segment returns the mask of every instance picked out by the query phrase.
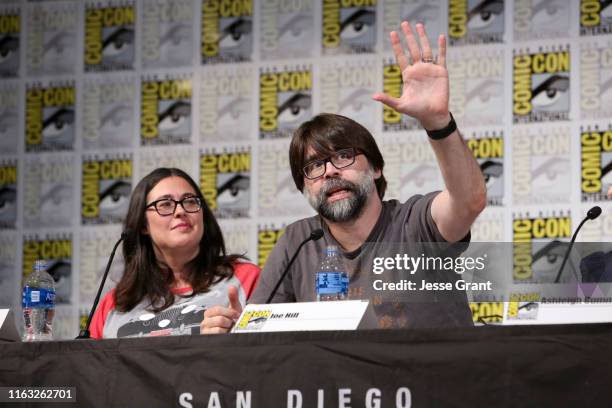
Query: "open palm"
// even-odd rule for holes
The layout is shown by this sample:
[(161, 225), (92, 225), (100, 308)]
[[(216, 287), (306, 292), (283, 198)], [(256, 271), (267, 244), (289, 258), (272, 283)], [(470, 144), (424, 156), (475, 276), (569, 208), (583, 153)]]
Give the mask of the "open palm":
[(413, 117), (420, 121), (425, 129), (436, 129), (444, 127), (448, 123), (449, 117), (448, 109), (449, 95), (449, 85), (448, 72), (446, 68), (446, 41), (444, 36), (440, 35), (438, 42), (438, 56), (437, 61), (433, 61), (433, 55), (424, 28), (421, 24), (417, 24), (417, 31), (419, 35), (420, 48), (408, 22), (403, 22), (402, 27), (408, 47), (409, 57), (405, 54), (399, 39), (399, 35), (395, 31), (390, 34), (391, 41), (397, 62), (402, 72), (403, 88), (401, 97), (396, 98), (383, 93), (376, 94), (372, 97), (399, 112)]

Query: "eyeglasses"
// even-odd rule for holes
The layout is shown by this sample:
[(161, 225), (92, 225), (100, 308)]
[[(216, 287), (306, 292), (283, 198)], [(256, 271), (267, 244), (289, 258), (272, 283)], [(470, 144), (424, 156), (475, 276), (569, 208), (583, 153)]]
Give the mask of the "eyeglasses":
[(337, 150), (334, 154), (327, 158), (318, 160), (314, 160), (306, 164), (303, 168), (303, 173), (307, 179), (316, 179), (324, 175), (326, 171), (326, 163), (329, 162), (337, 169), (345, 168), (353, 164), (357, 155), (362, 153), (358, 152), (353, 148)]
[(157, 212), (160, 216), (166, 216), (174, 214), (178, 204), (181, 205), (185, 212), (190, 213), (195, 213), (201, 210), (202, 204), (200, 198), (191, 196), (190, 197), (186, 197), (178, 201), (168, 198), (163, 198), (155, 201), (147, 205), (146, 208), (154, 207)]

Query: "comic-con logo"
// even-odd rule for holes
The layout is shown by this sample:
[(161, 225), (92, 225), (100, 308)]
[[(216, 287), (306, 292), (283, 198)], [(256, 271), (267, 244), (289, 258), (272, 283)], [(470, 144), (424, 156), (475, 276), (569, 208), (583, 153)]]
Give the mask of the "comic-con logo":
[(218, 217), (223, 218), (248, 217), (250, 206), (250, 184), (251, 154), (249, 150), (230, 153), (224, 153), (204, 152), (200, 157), (200, 183), (202, 192), (207, 203), (211, 209)]
[(144, 80), (142, 84), (141, 97), (141, 124), (140, 129), (142, 145), (177, 144), (190, 142), (192, 107), (191, 101), (192, 91), (192, 79), (168, 79), (166, 80)]
[(346, 53), (350, 54), (359, 53), (369, 53), (375, 51), (376, 43), (376, 8), (377, 0), (324, 0), (322, 11), (322, 49), (325, 54), (331, 54)]
[(465, 126), (481, 126), (502, 124), (504, 108), (504, 83), (503, 79), (504, 67), (503, 53), (491, 50), (462, 49), (457, 56), (450, 59), (448, 66), (450, 85), (449, 106), (455, 118)]
[(72, 156), (61, 155), (57, 157), (27, 157), (23, 180), (24, 208), (23, 221), (25, 227), (34, 228), (57, 226), (71, 227), (73, 216), (73, 189), (74, 169)]
[(260, 139), (284, 137), (289, 137), (299, 126), (302, 122), (310, 118), (312, 111), (312, 76), (311, 69), (303, 70), (276, 72), (263, 71), (260, 75), (259, 126)]
[(263, 226), (258, 229), (257, 249), (258, 257), (258, 264), (260, 268), (263, 268), (272, 250), (280, 238), (285, 232), (285, 228), (278, 228)]
[(191, 64), (193, 53), (193, 23), (194, 5), (192, 0), (156, 0), (143, 3), (142, 18), (143, 23), (142, 32), (142, 45), (141, 49), (143, 66), (149, 68), (186, 66)]
[(33, 266), (36, 260), (45, 260), (47, 264), (47, 271), (54, 278), (56, 296), (55, 299), (57, 303), (70, 303), (72, 290), (72, 238), (70, 234), (64, 234), (56, 236), (36, 236), (24, 238), (23, 247), (23, 267), (22, 272), (25, 280), (33, 270)]
[(128, 158), (119, 158), (121, 159), (84, 160), (82, 167), (81, 219), (83, 224), (105, 224), (122, 222), (128, 207), (132, 184), (132, 160)]
[(0, 229), (14, 229), (16, 225), (17, 211), (17, 168), (16, 163), (8, 162), (0, 162)]
[(214, 140), (231, 140), (250, 139), (250, 132), (245, 130), (242, 126), (237, 126), (236, 123), (249, 123), (253, 111), (252, 82), (253, 74), (251, 69), (241, 67), (235, 70), (221, 69), (211, 69), (200, 79), (199, 108), (199, 123), (200, 141), (207, 142)]
[(606, 34), (612, 33), (612, 2), (605, 0), (580, 0), (580, 35), (582, 36)]
[(488, 205), (503, 205), (503, 166), (504, 158), (503, 135), (497, 136), (493, 134), (478, 138), (474, 138), (467, 140), (468, 148), (471, 150), (478, 162), (487, 186), (487, 195)]
[(570, 99), (570, 56), (569, 47), (564, 47), (567, 49), (547, 52), (530, 53), (516, 50), (513, 59), (513, 123), (527, 123), (544, 121), (565, 120), (569, 119)]
[(16, 77), (19, 73), (20, 51), (20, 18), (19, 13), (9, 12), (0, 14), (0, 77)]
[(19, 120), (19, 100), (18, 85), (14, 83), (8, 83), (0, 88), (0, 151), (6, 154), (17, 154), (19, 135), (19, 128), (18, 124)]
[(237, 330), (261, 330), (266, 321), (272, 316), (272, 310), (261, 310), (259, 311), (249, 311), (244, 313), (244, 314), (236, 326)]
[(262, 59), (299, 57), (301, 58), (310, 57), (315, 44), (314, 37), (314, 17), (312, 11), (314, 0), (279, 1), (275, 0), (266, 0), (261, 3), (260, 14), (260, 47)]
[(85, 36), (84, 59), (86, 71), (133, 69), (135, 53), (135, 6), (122, 6), (120, 7), (97, 7), (87, 8), (85, 14)]
[(203, 64), (225, 62), (231, 62), (250, 61), (253, 47), (253, 13), (252, 0), (202, 0), (201, 33), (201, 58)]
[[(536, 217), (535, 218), (519, 217), (513, 220), (513, 278), (515, 283), (552, 283), (556, 281), (564, 255), (567, 249), (567, 243), (560, 240), (571, 236), (571, 218), (567, 216)], [(569, 274), (570, 265), (566, 265), (565, 273)]]
[(507, 316), (508, 320), (535, 320), (537, 317), (541, 297), (540, 293), (534, 292), (530, 292), (526, 293), (511, 293), (508, 304)]
[(46, 88), (38, 87), (30, 87), (26, 92), (26, 133), (25, 142), (26, 152), (68, 150), (72, 149), (75, 138), (75, 88), (73, 84), (63, 86), (51, 86)]
[(470, 310), (471, 310), (474, 323), (481, 323), (485, 324), (494, 323), (503, 323), (504, 303), (502, 302), (470, 302)]
[(571, 6), (572, 2), (566, 1), (542, 2), (530, 1), (518, 1), (514, 2), (513, 16), (514, 36), (514, 41), (524, 41), (536, 39), (551, 38), (561, 38), (569, 36), (569, 30), (567, 29), (570, 25)]
[(503, 42), (504, 26), (504, 0), (491, 1), (469, 0), (449, 0), (448, 19), (448, 32), (450, 45), (478, 44), (499, 43)]
[(612, 46), (609, 39), (600, 42), (595, 40), (591, 43), (581, 44), (580, 57), (580, 101), (581, 115), (582, 119), (609, 118), (612, 114)]
[(567, 181), (570, 176), (570, 136), (568, 127), (544, 126), (537, 128), (531, 127), (527, 129), (515, 130), (512, 139), (512, 165), (513, 169), (512, 182), (513, 199), (515, 204), (550, 203), (568, 202), (570, 195), (570, 185)]
[(612, 130), (599, 130), (596, 126), (591, 129), (585, 127), (580, 135), (581, 155), (581, 189), (582, 201), (601, 201), (606, 200), (606, 194), (609, 188), (612, 187)]
[(27, 43), (24, 48), (26, 56), (26, 70), (29, 75), (52, 74), (74, 74), (77, 62), (77, 32), (79, 9), (72, 4), (49, 2), (40, 2), (35, 7), (29, 8), (26, 20), (27, 26)]
[(333, 112), (358, 121), (365, 127), (371, 129), (375, 128), (375, 113), (377, 107), (371, 97), (377, 85), (376, 68), (371, 62), (363, 61), (353, 63), (345, 61), (346, 62), (325, 64), (321, 69), (321, 76), (320, 80), (321, 88), (320, 108), (324, 112)]
[(82, 109), (83, 114), (81, 135), (84, 149), (115, 148), (127, 148), (133, 146), (133, 133), (135, 117), (135, 85), (131, 78), (118, 80), (105, 79), (104, 81), (93, 80), (86, 83), (84, 87)]

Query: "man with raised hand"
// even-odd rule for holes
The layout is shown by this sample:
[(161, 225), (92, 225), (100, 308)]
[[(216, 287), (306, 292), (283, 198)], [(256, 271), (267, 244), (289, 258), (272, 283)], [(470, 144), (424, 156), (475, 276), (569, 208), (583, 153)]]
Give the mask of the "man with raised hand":
[[(324, 238), (304, 246), (272, 301), (277, 302), (314, 301), (316, 297), (314, 275), (327, 245), (334, 245), (339, 248), (350, 277), (349, 299), (371, 299), (371, 306), (360, 326), (365, 328), (388, 327), (428, 327), (465, 326), (473, 324), (466, 296), (451, 297), (450, 301), (418, 302), (397, 301), (402, 295), (388, 294), (387, 299), (372, 289), (372, 270), (367, 271), (370, 253), (384, 253), (387, 248), (419, 242), (446, 242), (469, 241), (470, 226), (486, 205), (486, 188), (479, 166), (457, 130), (455, 122), (449, 110), (449, 80), (446, 65), (446, 40), (443, 34), (438, 37), (438, 55), (435, 59), (422, 24), (416, 24), (416, 38), (409, 23), (404, 21), (401, 25), (408, 49), (408, 55), (403, 50), (398, 33), (392, 31), (390, 36), (396, 60), (402, 72), (403, 90), (399, 99), (379, 92), (372, 97), (401, 113), (416, 118), (427, 132), (444, 180), (444, 191), (412, 196), (403, 204), (396, 200), (382, 201), (387, 183), (383, 174), (384, 161), (374, 139), (367, 129), (350, 119), (335, 114), (322, 114), (301, 125), (293, 137), (289, 151), (292, 174), (297, 187), (317, 212), (317, 216), (298, 221), (288, 226), (269, 257), (250, 303), (265, 303), (297, 247), (314, 229), (323, 228)], [(207, 310), (201, 326), (201, 333), (219, 333), (228, 331), (239, 316), (241, 308), (217, 306)]]

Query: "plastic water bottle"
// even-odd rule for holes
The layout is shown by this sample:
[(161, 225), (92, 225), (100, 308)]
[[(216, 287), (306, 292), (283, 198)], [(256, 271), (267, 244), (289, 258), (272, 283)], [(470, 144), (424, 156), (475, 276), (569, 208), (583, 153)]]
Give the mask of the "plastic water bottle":
[(330, 245), (326, 249), (323, 254), (323, 258), (315, 278), (316, 297), (317, 301), (344, 300), (348, 298), (348, 284), (349, 282), (348, 275), (336, 246)]
[(54, 316), (55, 298), (54, 278), (47, 271), (47, 263), (43, 260), (37, 260), (33, 267), (33, 271), (28, 277), (24, 286), (22, 294), (22, 305), (24, 316), (24, 328), (23, 341), (29, 341), (52, 340), (52, 321)]

